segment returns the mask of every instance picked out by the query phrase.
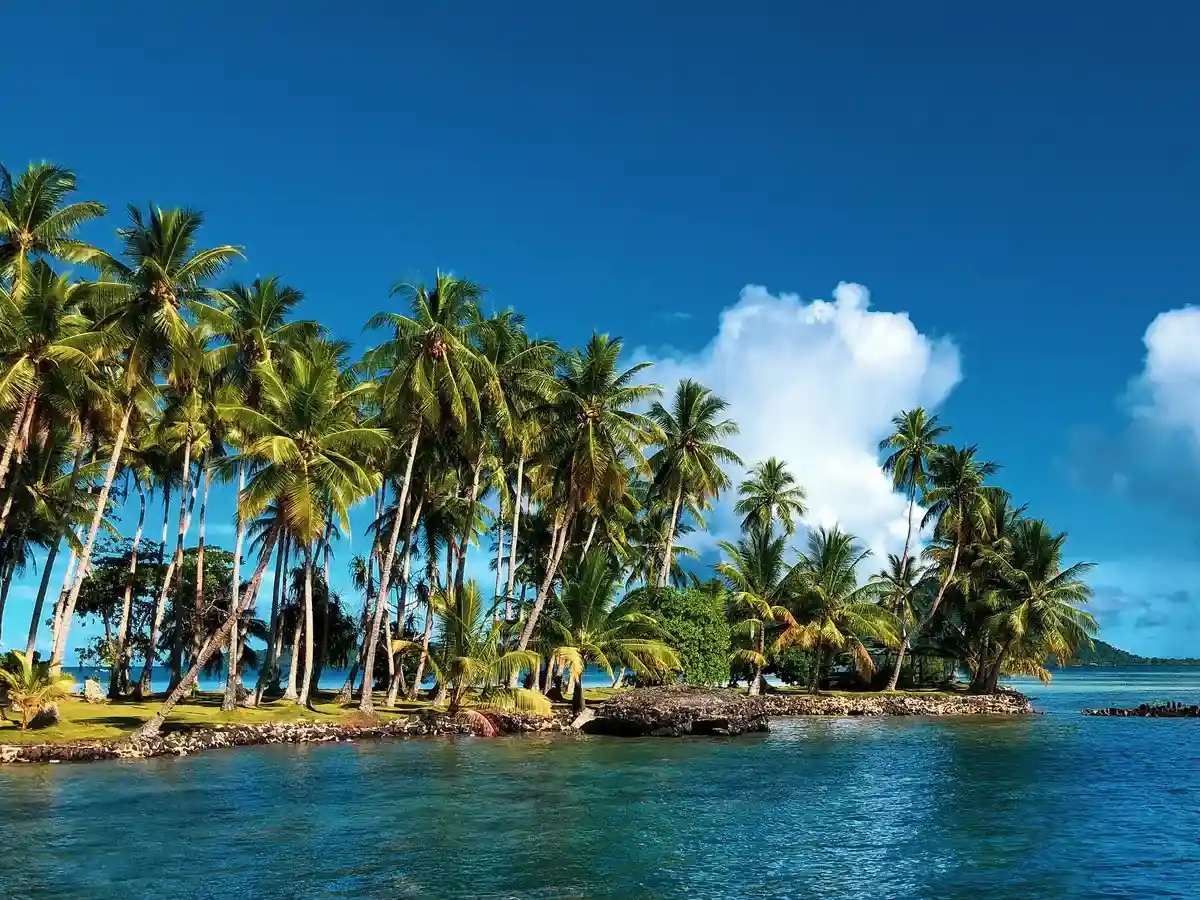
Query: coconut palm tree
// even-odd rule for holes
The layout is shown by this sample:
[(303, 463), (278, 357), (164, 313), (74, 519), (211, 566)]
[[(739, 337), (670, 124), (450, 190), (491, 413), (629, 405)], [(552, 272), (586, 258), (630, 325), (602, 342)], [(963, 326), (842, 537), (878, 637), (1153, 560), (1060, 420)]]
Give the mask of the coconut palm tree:
[(82, 224), (105, 214), (105, 206), (95, 201), (64, 202), (76, 189), (76, 176), (69, 170), (44, 162), (31, 165), (14, 179), (13, 173), (0, 163), (0, 275), (10, 279), (17, 300), (23, 295), (30, 266), (36, 256), (48, 256), (72, 263), (86, 263), (95, 256), (96, 250), (72, 236)]
[(930, 416), (923, 407), (898, 413), (892, 420), (893, 433), (880, 442), (879, 451), (887, 454), (883, 466), (884, 472), (892, 475), (894, 488), (903, 492), (909, 501), (906, 537), (901, 559), (908, 558), (911, 543), (913, 518), (917, 496), (927, 488), (930, 462), (941, 448), (940, 439), (950, 432), (950, 427), (940, 425), (936, 415)]
[(1079, 607), (1086, 605), (1093, 593), (1083, 578), (1095, 565), (1084, 561), (1064, 568), (1063, 551), (1067, 533), (1054, 533), (1041, 520), (1021, 519), (1013, 529), (1011, 555), (997, 566), (998, 586), (992, 597), (996, 609), (987, 622), (990, 652), (980, 659), (971, 690), (994, 694), (1001, 673), (1034, 675), (1049, 680), (1044, 661), (1051, 653), (1061, 660), (1070, 660), (1080, 647), (1088, 644), (1099, 628), (1095, 618)]
[(735, 507), (736, 513), (743, 516), (741, 527), (744, 532), (757, 528), (770, 531), (777, 521), (786, 536), (791, 536), (795, 529), (795, 522), (806, 514), (806, 493), (803, 487), (797, 484), (786, 463), (776, 458), (772, 457), (755, 465), (747, 477), (739, 486), (740, 498)]
[(684, 379), (678, 384), (670, 411), (656, 400), (648, 415), (661, 433), (661, 447), (649, 460), (656, 486), (663, 496), (671, 498), (672, 512), (668, 524), (666, 547), (657, 583), (665, 583), (671, 569), (673, 544), (682, 502), (685, 495), (703, 507), (707, 498), (714, 498), (731, 483), (719, 464), (741, 464), (741, 459), (731, 450), (716, 442), (738, 434), (738, 427), (733, 420), (719, 418), (728, 407), (728, 403), (694, 380)]
[(477, 311), (482, 289), (476, 284), (439, 272), (433, 287), (401, 283), (393, 288), (392, 295), (406, 298), (411, 314), (385, 312), (374, 315), (367, 323), (368, 329), (388, 329), (389, 340), (365, 353), (361, 368), (377, 376), (379, 406), (383, 411), (383, 420), (393, 426), (395, 445), (407, 442), (403, 475), (396, 485), (397, 511), (382, 561), (380, 581), (366, 644), (365, 675), (360, 711), (373, 713), (373, 701), (369, 687), (382, 616), (413, 479), (413, 469), (422, 436), (449, 428), (463, 429), (480, 418), (480, 393), (497, 398), (501, 395), (493, 367), (474, 345), (474, 338), (482, 323)]
[(120, 461), (138, 391), (150, 384), (157, 373), (166, 373), (170, 380), (198, 357), (200, 350), (182, 310), (202, 295), (204, 282), (220, 273), (242, 251), (228, 244), (205, 250), (195, 250), (195, 239), (203, 220), (200, 213), (189, 210), (163, 211), (153, 207), (145, 218), (136, 207), (129, 206), (130, 226), (119, 230), (125, 261), (99, 252), (92, 257), (108, 279), (126, 286), (97, 306), (106, 314), (100, 323), (120, 330), (126, 338), (120, 361), (120, 378), (115, 386), (114, 406), (125, 409), (112, 442), (112, 449), (93, 522), (89, 528), (70, 591), (67, 608), (73, 609), (90, 563), (91, 554)]
[(233, 420), (252, 436), (242, 454), (232, 458), (230, 464), (255, 468), (240, 498), (240, 514), (248, 519), (259, 516), (274, 504), (280, 523), (295, 540), (303, 556), (304, 574), (305, 673), (297, 703), (308, 704), (315, 650), (312, 599), (313, 544), (321, 538), (331, 516), (348, 529), (349, 507), (378, 488), (381, 477), (368, 471), (359, 460), (362, 451), (381, 450), (389, 444), (387, 431), (358, 422), (359, 403), (375, 387), (369, 383), (353, 383), (332, 359), (309, 348), (289, 352), (286, 383), (274, 367), (260, 366), (262, 412), (243, 406), (230, 410)]
[(548, 483), (547, 502), (554, 510), (550, 547), (545, 574), (518, 640), (518, 649), (527, 649), (563, 555), (576, 513), (584, 509), (598, 510), (612, 508), (625, 496), (629, 468), (644, 472), (648, 469), (642, 450), (658, 433), (652, 420), (635, 409), (661, 393), (659, 385), (635, 383), (638, 376), (651, 365), (643, 362), (624, 370), (618, 369), (622, 341), (595, 332), (586, 347), (566, 353), (562, 360), (554, 400), (539, 411), (548, 427), (542, 464), (554, 477)]
[(884, 586), (874, 579), (859, 585), (857, 571), (871, 553), (858, 545), (854, 536), (835, 528), (820, 528), (808, 534), (807, 553), (802, 555), (796, 570), (795, 592), (791, 608), (793, 621), (779, 637), (779, 648), (795, 646), (814, 652), (817, 658), (812, 689), (817, 690), (821, 674), (834, 654), (848, 652), (860, 676), (868, 677), (875, 672), (874, 663), (862, 639), (871, 638), (892, 647), (899, 643), (896, 617), (877, 602)]
[[(512, 674), (539, 664), (537, 653), (509, 648), (502, 632), (503, 627), (483, 604), (478, 584), (472, 579), (452, 595), (443, 590), (435, 592), (432, 602), (439, 624), (439, 634), (429, 654), (429, 663), (440, 684), (445, 685), (449, 715), (462, 715), (469, 691), (477, 692), (472, 701), (473, 710), (465, 712), (469, 718), (486, 730), (491, 724), (477, 711), (482, 709), (504, 711), (514, 710), (544, 715), (550, 712), (550, 703), (540, 692), (508, 687)], [(393, 652), (398, 653), (417, 648), (415, 641), (399, 640), (393, 643)]]
[(677, 655), (664, 641), (655, 619), (639, 610), (636, 597), (628, 597), (618, 602), (617, 595), (621, 583), (620, 572), (606, 549), (593, 549), (581, 558), (566, 578), (564, 589), (556, 599), (555, 608), (544, 620), (552, 663), (570, 669), (569, 691), (573, 684), (573, 708), (576, 716), (585, 709), (583, 674), (588, 665), (597, 665), (612, 679), (615, 664), (641, 675), (680, 670), (682, 666)]
[(750, 667), (751, 676), (748, 682), (748, 692), (754, 696), (761, 692), (763, 670), (767, 662), (766, 633), (774, 624), (786, 629), (795, 625), (790, 609), (796, 589), (795, 566), (788, 566), (785, 560), (785, 538), (767, 529), (754, 528), (736, 543), (720, 542), (719, 546), (726, 559), (714, 567), (724, 580), (729, 591), (730, 614), (733, 621), (732, 634), (747, 641), (749, 646), (734, 649), (730, 661)]
[(25, 731), (38, 714), (68, 696), (74, 684), (74, 679), (70, 675), (52, 672), (49, 664), (35, 662), (33, 655), (11, 650), (7, 658), (0, 660), (0, 687), (4, 688), (9, 703), (20, 711), (20, 729)]

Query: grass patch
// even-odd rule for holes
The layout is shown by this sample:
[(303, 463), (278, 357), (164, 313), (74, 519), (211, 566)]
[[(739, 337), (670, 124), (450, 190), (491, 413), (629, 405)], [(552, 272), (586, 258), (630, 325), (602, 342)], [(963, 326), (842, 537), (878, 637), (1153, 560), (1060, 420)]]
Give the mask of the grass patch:
[[(16, 723), (0, 720), (0, 743), (34, 743), (88, 740), (110, 740), (127, 736), (152, 716), (161, 706), (161, 697), (142, 702), (118, 701), (101, 704), (90, 704), (73, 697), (59, 704), (61, 723), (52, 727), (21, 732)], [(211, 727), (217, 725), (313, 721), (353, 725), (360, 717), (356, 702), (346, 706), (337, 705), (333, 692), (320, 694), (313, 702), (314, 710), (309, 710), (290, 701), (276, 700), (256, 708), (240, 708), (227, 714), (220, 710), (222, 695), (218, 692), (203, 692), (177, 705), (166, 721), (164, 731)], [(384, 708), (385, 694), (376, 694), (377, 716), (382, 721), (430, 707), (428, 702), (400, 701), (394, 709)]]

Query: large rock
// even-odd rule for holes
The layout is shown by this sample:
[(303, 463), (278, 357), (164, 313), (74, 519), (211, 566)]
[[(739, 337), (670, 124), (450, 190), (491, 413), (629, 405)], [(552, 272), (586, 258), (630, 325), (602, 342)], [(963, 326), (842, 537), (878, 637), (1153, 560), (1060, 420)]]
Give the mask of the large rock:
[(768, 727), (768, 714), (760, 697), (753, 697), (728, 689), (702, 689), (679, 685), (659, 687), (640, 688), (618, 696), (604, 704), (594, 719), (583, 724), (584, 733), (629, 736), (734, 735), (755, 731), (765, 731)]

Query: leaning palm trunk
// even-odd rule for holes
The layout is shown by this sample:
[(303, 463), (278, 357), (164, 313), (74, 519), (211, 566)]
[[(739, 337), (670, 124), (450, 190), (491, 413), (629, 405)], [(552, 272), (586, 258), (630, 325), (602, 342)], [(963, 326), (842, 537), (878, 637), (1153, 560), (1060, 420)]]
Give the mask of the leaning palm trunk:
[(314, 618), (312, 585), (313, 565), (311, 543), (306, 543), (304, 549), (304, 598), (305, 666), (299, 694), (296, 703), (308, 707), (315, 661)]
[(26, 394), (18, 411), (14, 418), (8, 433), (3, 454), (0, 458), (0, 489), (5, 486), (8, 472), (10, 468), (13, 453), (18, 441), (18, 435), (25, 431), (25, 423), (32, 405), (35, 392), (31, 390)]
[[(24, 451), (28, 443), (30, 431), (35, 416), (36, 400), (36, 394), (31, 392), (29, 400), (26, 405), (15, 447), (15, 461), (19, 465), (24, 457)], [(18, 483), (14, 479), (14, 483), (10, 486), (3, 509), (0, 513), (0, 535), (4, 534), (7, 522), (14, 498), (18, 488)]]
[(403, 517), (407, 505), (416, 453), (418, 448), (421, 429), (417, 428), (410, 443), (404, 478), (397, 504), (387, 552), (381, 568), (379, 588), (376, 597), (374, 612), (367, 636), (363, 686), (359, 709), (365, 714), (374, 714), (373, 694), (374, 663), (384, 606), (390, 585), (391, 575)]
[[(150, 639), (144, 664), (136, 694), (142, 697), (149, 696), (152, 689), (152, 681), (153, 667), (163, 620), (165, 616), (166, 604), (175, 571), (182, 569), (182, 535), (176, 551), (164, 572), (150, 628)], [(187, 488), (189, 469), (184, 469), (184, 482), (180, 492), (180, 517), (184, 536), (190, 528), (190, 522), (196, 496), (196, 492), (193, 488), (189, 500)], [(167, 529), (165, 518), (167, 510), (164, 510), (164, 548)]]
[[(908, 645), (908, 639), (907, 630), (903, 635), (895, 664), (887, 682), (886, 691), (892, 691), (896, 690), (904, 658)], [(910, 547), (912, 534), (912, 517), (915, 506), (915, 491), (910, 489), (907, 522), (906, 539), (901, 559), (906, 563), (908, 559), (908, 552)]]
[(496, 605), (501, 595), (501, 591), (503, 576), (503, 550), (504, 528), (503, 520), (497, 517), (497, 538), (496, 569), (493, 604), (493, 620), (496, 617), (495, 613)]
[[(482, 467), (482, 452), (474, 463), (471, 491), (468, 497), (468, 510), (465, 523), (460, 537), (457, 564), (457, 569), (453, 583), (455, 592), (461, 591), (464, 585), (467, 554), (475, 522), (475, 507)], [(447, 575), (448, 580), (450, 575), (448, 570)]]
[(666, 585), (671, 571), (673, 558), (673, 545), (676, 533), (677, 525), (682, 498), (682, 485), (677, 489), (673, 505), (671, 517), (668, 528), (668, 533), (663, 562), (660, 570), (658, 582), (659, 585)]
[[(950, 567), (927, 614), (920, 621), (913, 633), (918, 636), (924, 633), (936, 614), (947, 590), (955, 575), (962, 543), (960, 527), (956, 536), (953, 555)], [(889, 680), (887, 690), (895, 690), (906, 651), (910, 644), (910, 637), (907, 633), (901, 642), (895, 667)]]
[(275, 538), (273, 533), (264, 546), (251, 582), (240, 603), (232, 606), (230, 612), (222, 626), (202, 646), (189, 670), (179, 683), (170, 693), (160, 709), (144, 724), (131, 735), (131, 740), (147, 739), (156, 736), (166, 718), (181, 699), (191, 692), (201, 670), (228, 639), (231, 630), (236, 619), (255, 602), (260, 584), (272, 550)]
[(303, 632), (303, 618), (298, 615), (291, 644), (291, 658), (287, 685), (283, 696), (285, 700), (296, 701), (299, 693), (297, 688), (302, 649), (301, 639)]
[[(416, 523), (420, 520), (424, 499), (424, 495), (418, 499), (405, 533), (404, 557), (402, 567), (402, 581), (397, 605), (396, 628), (396, 639), (403, 638), (404, 621), (406, 616), (407, 596), (411, 565), (411, 553)], [(401, 690), (408, 691), (404, 684), (403, 663), (395, 657), (389, 640), (388, 649), (389, 657), (393, 663), (393, 670), (390, 674), (390, 681), (387, 702), (387, 707), (394, 707)]]
[(319, 685), (328, 648), (328, 641), (332, 604), (333, 603), (329, 577), (330, 555), (329, 551), (330, 527), (326, 526), (325, 545), (323, 555), (323, 580), (325, 587), (325, 603), (320, 640), (318, 644), (311, 683), (311, 692), (319, 694)]
[(132, 544), (130, 561), (123, 598), (121, 615), (117, 634), (115, 660), (110, 673), (109, 699), (118, 699), (127, 683), (129, 663), (128, 638), (132, 612), (132, 603), (134, 580), (137, 570), (138, 552), (143, 531), (146, 509), (146, 493), (140, 479), (134, 478), (139, 495), (139, 513), (138, 522)]
[[(206, 450), (201, 474), (204, 482), (198, 525), (198, 542), (196, 558), (195, 591), (192, 617), (194, 625), (193, 634), (198, 634), (204, 608), (204, 565), (206, 544), (205, 535), (207, 504), (211, 482), (211, 473), (209, 467), (209, 454)], [(182, 566), (179, 570), (180, 585), (182, 588)], [(231, 642), (236, 645), (236, 639)], [(236, 618), (234, 625), (236, 630)]]
[(114, 443), (112, 452), (96, 507), (65, 609), (63, 611), (63, 619), (60, 629), (59, 641), (51, 662), (51, 672), (56, 675), (61, 673), (62, 661), (66, 646), (71, 621), (84, 578), (89, 570), (92, 553), (100, 526), (103, 520), (111, 488), (117, 472), (133, 409), (132, 402), (125, 410)]
[[(184, 544), (187, 527), (187, 517), (181, 501), (176, 551), (173, 559), (175, 580), (174, 603), (175, 634), (169, 659), (171, 675), (170, 686), (174, 687), (182, 676), (183, 630), (184, 619), (182, 597)], [(190, 480), (190, 464), (192, 441), (189, 425), (184, 454), (182, 495), (186, 495)], [(164, 579), (164, 586), (171, 581), (169, 577)]]
[[(57, 538), (49, 550), (43, 566), (43, 571), (31, 618), (26, 650), (27, 656), (32, 657), (52, 571), (67, 528), (65, 521), (59, 524)], [(67, 498), (68, 505), (73, 501), (78, 473), (87, 444), (81, 440), (78, 447), (71, 472)], [(141, 511), (144, 515), (144, 498)], [(133, 557), (136, 559), (136, 543)], [(141, 521), (139, 518), (139, 534)]]
[(512, 602), (515, 585), (517, 549), (523, 490), (522, 486), (525, 461), (525, 456), (523, 452), (519, 458), (514, 497), (514, 505), (508, 568), (508, 576), (505, 594), (505, 621), (512, 619)]
[(280, 614), (280, 601), (282, 586), (286, 570), (285, 564), (287, 543), (286, 538), (280, 541), (277, 552), (275, 576), (272, 591), (272, 604), (270, 617), (266, 663), (259, 673), (251, 705), (257, 706), (261, 701), (267, 686), (271, 684), (277, 676), (279, 661), (281, 619)]
[[(225, 690), (222, 705), (222, 711), (231, 711), (236, 708), (238, 697), (238, 686), (240, 682), (240, 665), (241, 661), (239, 641), (237, 637), (238, 623), (236, 618), (231, 630), (230, 649), (228, 660), (228, 667)], [(237, 530), (232, 574), (231, 597), (231, 606), (237, 607), (239, 600), (241, 554), (244, 538), (244, 524), (240, 511), (241, 496), (245, 486), (245, 465), (239, 465), (238, 493), (235, 502), (236, 526)]]
[[(552, 539), (547, 569), (543, 582), (535, 596), (534, 604), (520, 636), (517, 649), (521, 651), (527, 650), (541, 612), (545, 604), (567, 541), (569, 528), (571, 523), (571, 513), (564, 514), (556, 533), (552, 533)], [(520, 673), (514, 671), (510, 677), (509, 688), (515, 688)]]
[(422, 640), (421, 653), (414, 674), (413, 681), (409, 688), (408, 699), (416, 700), (424, 677), (424, 670), (428, 657), (434, 616), (430, 601), (432, 595), (427, 598), (426, 611), (426, 618)]

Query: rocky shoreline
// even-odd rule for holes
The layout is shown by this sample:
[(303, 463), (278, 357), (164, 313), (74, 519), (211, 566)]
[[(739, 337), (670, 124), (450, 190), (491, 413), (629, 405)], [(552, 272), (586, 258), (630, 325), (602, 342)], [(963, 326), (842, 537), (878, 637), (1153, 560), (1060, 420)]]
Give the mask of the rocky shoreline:
[(1137, 707), (1125, 708), (1117, 707), (1082, 710), (1082, 715), (1100, 717), (1136, 717), (1159, 718), (1200, 718), (1200, 705), (1187, 705), (1176, 702), (1169, 703), (1141, 704)]
[(733, 735), (768, 730), (770, 718), (807, 716), (822, 717), (891, 716), (1003, 716), (1030, 715), (1035, 712), (1029, 699), (1013, 690), (991, 695), (932, 695), (927, 697), (899, 694), (834, 695), (793, 693), (770, 693), (752, 697), (727, 689), (699, 689), (683, 686), (638, 689), (608, 701), (582, 729), (585, 733), (627, 736)]
[[(117, 759), (142, 759), (163, 756), (184, 756), (215, 749), (275, 744), (331, 743), (370, 739), (426, 737), (477, 734), (480, 729), (477, 723), (436, 713), (426, 712), (368, 725), (355, 725), (309, 722), (223, 725), (166, 732), (147, 740), (116, 739), (19, 744), (0, 744), (0, 763), (39, 763), (84, 762)], [(560, 731), (568, 730), (568, 721), (560, 717), (523, 716), (500, 714), (489, 717), (500, 734)]]
[[(1035, 711), (1027, 698), (1015, 692), (984, 696), (929, 696), (865, 694), (861, 696), (772, 693), (752, 697), (733, 690), (672, 687), (634, 689), (593, 708), (573, 724), (568, 713), (548, 717), (502, 714), (488, 714), (493, 730), (501, 734), (568, 731), (621, 736), (731, 735), (768, 730), (770, 718), (804, 716), (835, 717), (874, 716), (996, 716), (1029, 715)], [(167, 731), (149, 740), (120, 739), (0, 744), (0, 764), (78, 762), (188, 755), (215, 749), (273, 744), (330, 743), (369, 739), (387, 739), (478, 734), (481, 722), (430, 711), (362, 725), (309, 722), (225, 725)]]

